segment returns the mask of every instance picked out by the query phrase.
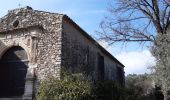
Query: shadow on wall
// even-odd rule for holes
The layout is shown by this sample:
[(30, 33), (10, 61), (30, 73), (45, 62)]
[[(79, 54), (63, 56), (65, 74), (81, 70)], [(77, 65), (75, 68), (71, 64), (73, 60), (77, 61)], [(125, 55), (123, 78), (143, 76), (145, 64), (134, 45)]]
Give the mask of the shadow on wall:
[(0, 60), (3, 54), (4, 54), (5, 50), (7, 47), (0, 39)]

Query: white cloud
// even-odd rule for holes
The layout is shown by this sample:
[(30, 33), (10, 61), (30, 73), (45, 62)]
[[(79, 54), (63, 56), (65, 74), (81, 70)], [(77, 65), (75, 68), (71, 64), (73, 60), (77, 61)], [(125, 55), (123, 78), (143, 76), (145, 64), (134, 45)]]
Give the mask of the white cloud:
[(153, 57), (149, 51), (150, 50), (145, 50), (141, 51), (137, 51), (129, 52), (124, 52), (117, 55), (116, 56), (117, 59), (125, 65), (125, 71), (126, 75), (129, 74), (140, 74), (147, 73), (149, 72), (149, 68), (148, 70), (147, 67), (152, 66), (156, 65), (155, 64), (155, 58)]

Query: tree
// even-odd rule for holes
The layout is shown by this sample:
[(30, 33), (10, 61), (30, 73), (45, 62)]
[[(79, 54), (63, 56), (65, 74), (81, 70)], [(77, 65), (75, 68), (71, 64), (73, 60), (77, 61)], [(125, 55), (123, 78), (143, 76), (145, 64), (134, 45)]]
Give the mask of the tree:
[(126, 88), (131, 89), (129, 90), (133, 91), (133, 95), (137, 97), (135, 97), (136, 99), (137, 100), (146, 100), (147, 97), (147, 100), (153, 100), (154, 98), (154, 94), (153, 96), (154, 91), (154, 87), (152, 85), (152, 78), (151, 80), (150, 75), (146, 74), (137, 75), (135, 74), (130, 74), (126, 76)]
[(147, 41), (151, 42), (155, 42), (157, 33), (162, 34), (166, 34), (167, 32), (168, 27), (170, 23), (170, 1), (168, 0), (116, 0), (114, 3), (114, 5), (110, 5), (109, 9), (108, 9), (111, 14), (111, 16), (107, 16), (101, 23), (100, 26), (102, 30), (102, 32), (97, 32), (100, 33), (101, 37), (100, 39), (103, 39), (107, 41), (112, 43), (119, 42), (147, 42)]
[(123, 42), (129, 43), (127, 42), (147, 43), (145, 42), (151, 43), (151, 50), (157, 61), (157, 65), (153, 67), (155, 79), (158, 82), (162, 85), (164, 90), (166, 91), (170, 85), (170, 55), (170, 32), (168, 32), (168, 28), (170, 28), (170, 0), (116, 0), (112, 2), (114, 5), (111, 4), (108, 9), (110, 13), (101, 23), (100, 26), (102, 30), (102, 31), (98, 32), (100, 36), (100, 39), (102, 39), (110, 43), (111, 44), (121, 42), (125, 43)]

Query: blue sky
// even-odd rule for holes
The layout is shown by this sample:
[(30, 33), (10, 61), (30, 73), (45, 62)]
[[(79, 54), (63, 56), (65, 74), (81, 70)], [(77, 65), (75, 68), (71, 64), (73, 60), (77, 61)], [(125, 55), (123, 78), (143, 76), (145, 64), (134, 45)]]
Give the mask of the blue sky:
[[(108, 13), (107, 8), (111, 0), (2, 0), (0, 4), (1, 9), (0, 10), (0, 17), (3, 17), (8, 11), (9, 10), (21, 7), (30, 6), (34, 9), (39, 10), (51, 12), (66, 14), (88, 33), (93, 36), (97, 36), (96, 32), (94, 31), (99, 30), (100, 30), (99, 25), (102, 20)], [(99, 41), (100, 44), (104, 47), (114, 56), (119, 60), (126, 66), (125, 70), (126, 74), (133, 74), (131, 73), (141, 74), (147, 72), (147, 66), (155, 64), (154, 63), (154, 59), (151, 55), (148, 49), (144, 47), (145, 48), (139, 48), (139, 45), (132, 43), (128, 45), (123, 46), (120, 44), (109, 46), (108, 45), (105, 41)]]
[(96, 30), (97, 30), (100, 22), (105, 14), (107, 13), (106, 9), (107, 3), (105, 0), (71, 0), (73, 1), (67, 0), (2, 0), (0, 4), (1, 8), (0, 12), (1, 10), (0, 16), (2, 16), (6, 14), (8, 10), (20, 7), (28, 6), (27, 5), (32, 7), (34, 9), (46, 11), (59, 13), (63, 13), (68, 15), (70, 17), (77, 23), (86, 31), (91, 34), (93, 34), (95, 29)]

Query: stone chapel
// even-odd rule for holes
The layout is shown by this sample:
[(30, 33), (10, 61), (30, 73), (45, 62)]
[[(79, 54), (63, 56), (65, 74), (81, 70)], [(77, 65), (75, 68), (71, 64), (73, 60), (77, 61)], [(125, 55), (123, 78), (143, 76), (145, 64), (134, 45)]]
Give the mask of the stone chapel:
[(124, 65), (121, 63), (101, 46), (90, 36), (71, 19), (67, 15), (61, 14), (42, 11), (34, 10), (30, 7), (27, 7), (10, 10), (4, 17), (0, 18), (0, 99), (11, 100), (31, 100), (39, 81), (41, 81), (49, 75), (53, 75), (60, 80), (62, 70), (66, 69), (70, 72), (75, 73), (82, 73), (87, 75), (93, 80), (114, 80), (120, 83), (120, 84), (124, 84)]

